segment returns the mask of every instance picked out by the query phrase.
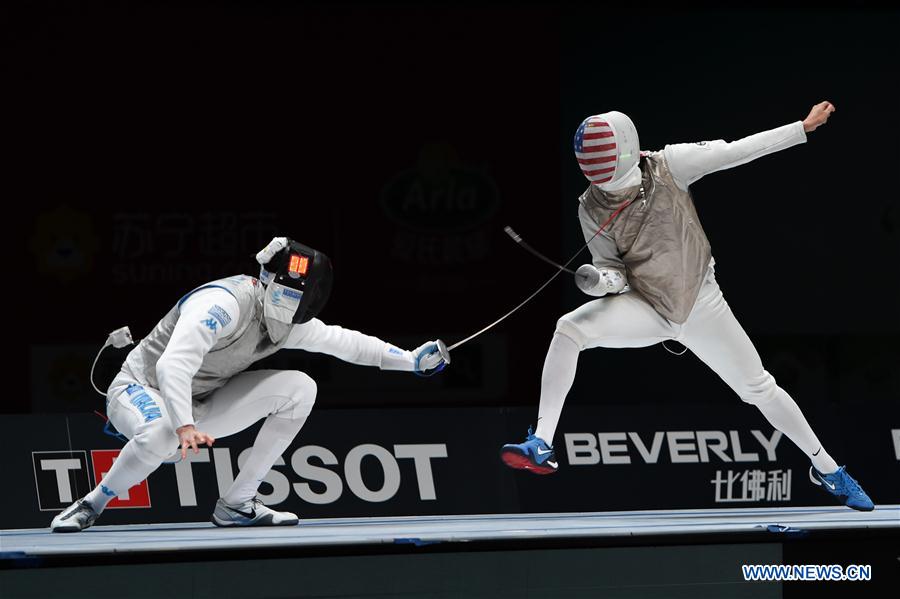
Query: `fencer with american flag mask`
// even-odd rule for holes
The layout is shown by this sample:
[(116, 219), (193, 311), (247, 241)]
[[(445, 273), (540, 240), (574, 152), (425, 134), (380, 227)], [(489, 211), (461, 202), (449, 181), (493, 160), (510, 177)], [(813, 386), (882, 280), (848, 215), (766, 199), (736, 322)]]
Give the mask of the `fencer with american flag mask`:
[(54, 518), (50, 528), (55, 532), (76, 532), (92, 526), (109, 501), (142, 481), (170, 457), (185, 457), (188, 451), (245, 429), (264, 419), (249, 456), (231, 486), (216, 503), (210, 520), (218, 526), (297, 525), (296, 514), (271, 510), (256, 497), (258, 485), (303, 426), (318, 394), (316, 383), (308, 374), (295, 370), (246, 370), (251, 364), (282, 349), (297, 349), (327, 354), (351, 363), (428, 375), (442, 370), (445, 364), (436, 342), (426, 343), (413, 351), (403, 350), (377, 338), (323, 322), (316, 317), (329, 298), (332, 280), (332, 265), (326, 254), (281, 236), (272, 240), (257, 256), (261, 278), (239, 275), (204, 284), (182, 297), (147, 336), (128, 355), (107, 393), (107, 415), (117, 430), (129, 440), (98, 486)]
[(718, 141), (668, 145), (658, 152), (641, 152), (636, 127), (627, 115), (614, 111), (586, 118), (577, 129), (574, 142), (576, 158), (590, 185), (579, 198), (578, 217), (593, 260), (577, 269), (576, 283), (583, 292), (595, 298), (559, 319), (543, 367), (537, 430), (529, 429), (526, 442), (502, 446), (501, 457), (508, 466), (541, 474), (555, 473), (559, 466), (552, 443), (565, 399), (574, 380), (579, 353), (585, 349), (643, 347), (670, 340), (679, 341), (724, 380), (742, 400), (757, 407), (773, 427), (782, 432), (811, 459), (810, 479), (853, 510), (873, 510), (873, 501), (824, 448), (794, 400), (763, 367), (759, 354), (728, 306), (717, 283), (710, 246), (694, 206), (689, 186), (707, 174), (741, 165), (771, 153), (805, 142), (807, 134), (825, 123), (835, 109), (829, 101), (816, 104), (805, 119), (729, 143)]

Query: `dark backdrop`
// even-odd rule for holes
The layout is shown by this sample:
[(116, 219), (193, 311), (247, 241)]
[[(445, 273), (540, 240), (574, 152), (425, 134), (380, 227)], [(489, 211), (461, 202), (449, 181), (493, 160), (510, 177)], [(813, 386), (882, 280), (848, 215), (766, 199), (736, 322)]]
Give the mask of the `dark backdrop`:
[[(534, 290), (553, 270), (516, 248), (501, 231), (507, 223), (550, 257), (569, 257), (582, 243), (575, 218), (576, 198), (586, 185), (571, 155), (571, 135), (584, 116), (617, 108), (635, 119), (645, 149), (660, 149), (665, 143), (739, 137), (801, 119), (815, 102), (828, 98), (838, 111), (806, 144), (696, 183), (694, 195), (716, 257), (718, 282), (773, 373), (815, 419), (816, 404), (895, 402), (900, 396), (898, 340), (898, 200), (893, 175), (898, 116), (889, 92), (898, 56), (893, 30), (899, 13), (870, 8), (806, 11), (618, 10), (585, 6), (330, 6), (247, 3), (32, 3), (12, 15), (3, 86), (14, 99), (11, 173), (24, 181), (7, 199), (19, 208), (6, 217), (18, 268), (9, 281), (15, 339), (10, 394), (0, 405), (4, 412), (89, 411), (102, 405), (87, 383), (91, 360), (110, 330), (126, 324), (141, 337), (186, 290), (216, 277), (255, 271), (252, 255), (275, 234), (287, 234), (332, 254), (338, 279), (323, 319), (413, 347), (435, 336), (453, 343), (501, 315)], [(586, 299), (562, 276), (539, 297), (489, 334), (455, 351), (453, 367), (430, 381), (389, 372), (362, 386), (334, 373), (330, 358), (279, 354), (267, 365), (308, 369), (320, 383), (319, 406), (402, 405), (536, 405), (543, 355), (558, 316)], [(692, 355), (675, 358), (659, 348), (584, 353), (570, 403), (705, 404), (738, 400)], [(97, 379), (105, 386), (124, 355), (110, 350), (99, 362)]]

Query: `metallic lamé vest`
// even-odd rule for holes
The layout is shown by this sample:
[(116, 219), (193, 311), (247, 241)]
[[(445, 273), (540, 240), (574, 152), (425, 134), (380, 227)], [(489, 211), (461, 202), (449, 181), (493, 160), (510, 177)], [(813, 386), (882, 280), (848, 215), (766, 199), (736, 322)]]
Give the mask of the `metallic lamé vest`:
[[(643, 200), (639, 194), (607, 227), (625, 264), (628, 283), (648, 300), (655, 310), (670, 321), (681, 324), (686, 321), (698, 296), (711, 259), (711, 249), (695, 209), (691, 194), (677, 187), (661, 151), (642, 156), (641, 167), (646, 196)], [(599, 228), (634, 193), (633, 189), (621, 192), (607, 193), (592, 185), (579, 199)]]
[(251, 364), (274, 353), (283, 347), (287, 339), (287, 334), (277, 343), (271, 342), (263, 313), (263, 301), (265, 289), (257, 279), (248, 276), (240, 275), (208, 283), (196, 289), (180, 300), (126, 358), (122, 371), (142, 384), (159, 390), (159, 384), (156, 373), (156, 365), (165, 350), (180, 315), (179, 308), (182, 302), (195, 292), (209, 287), (221, 287), (233, 295), (239, 304), (240, 314), (234, 333), (230, 336), (217, 342), (204, 358), (199, 370), (192, 380), (192, 396), (196, 399), (202, 399), (215, 390), (221, 387), (233, 376), (247, 369)]

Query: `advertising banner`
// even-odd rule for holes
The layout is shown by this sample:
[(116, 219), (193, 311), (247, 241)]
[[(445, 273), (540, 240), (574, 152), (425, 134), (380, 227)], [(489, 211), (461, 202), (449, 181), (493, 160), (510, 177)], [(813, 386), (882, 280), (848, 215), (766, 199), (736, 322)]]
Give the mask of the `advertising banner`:
[[(574, 407), (564, 413), (554, 444), (560, 471), (543, 476), (507, 468), (497, 457), (502, 443), (522, 441), (536, 410), (515, 408), (314, 410), (305, 427), (265, 478), (258, 495), (267, 505), (308, 518), (421, 515), (601, 511), (738, 507), (834, 505), (835, 500), (808, 480), (809, 461), (782, 433), (775, 431), (749, 406), (738, 404), (726, 408), (695, 410), (672, 407)], [(4, 416), (0, 421), (3, 456), (2, 528), (45, 527), (57, 512), (82, 496), (107, 473), (123, 442), (103, 433), (103, 422), (94, 414)], [(246, 431), (223, 439), (182, 461), (164, 464), (150, 477), (110, 503), (100, 524), (207, 521), (217, 498), (224, 493), (247, 458), (259, 423)], [(900, 503), (900, 424), (888, 414), (867, 414), (864, 422), (836, 413), (829, 416), (842, 433), (819, 432), (832, 455), (858, 479), (876, 503)]]

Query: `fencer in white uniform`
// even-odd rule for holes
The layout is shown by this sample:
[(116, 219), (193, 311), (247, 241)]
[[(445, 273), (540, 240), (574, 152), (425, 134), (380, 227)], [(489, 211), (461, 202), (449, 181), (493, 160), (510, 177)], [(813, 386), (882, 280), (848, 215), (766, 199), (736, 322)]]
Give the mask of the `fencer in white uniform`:
[(575, 137), (576, 159), (591, 185), (579, 199), (579, 221), (592, 255), (592, 263), (581, 266), (576, 273), (576, 283), (586, 294), (597, 297), (560, 318), (543, 366), (538, 424), (523, 443), (504, 445), (500, 454), (506, 465), (540, 474), (554, 473), (559, 466), (551, 445), (565, 400), (574, 379), (579, 353), (586, 349), (643, 347), (673, 339), (683, 344), (725, 381), (742, 400), (757, 407), (772, 425), (783, 433), (811, 459), (810, 478), (848, 506), (860, 510), (874, 509), (871, 499), (823, 447), (795, 402), (763, 367), (758, 352), (728, 306), (717, 283), (711, 251), (689, 193), (689, 186), (707, 174), (731, 168), (806, 141), (806, 134), (826, 122), (835, 107), (825, 102), (815, 105), (806, 119), (729, 143), (718, 141), (668, 145), (660, 152), (641, 152), (635, 126), (625, 114), (616, 111), (590, 117), (580, 125)]
[(261, 277), (236, 276), (209, 283), (185, 295), (128, 356), (107, 394), (107, 415), (117, 430), (129, 439), (108, 473), (93, 490), (54, 518), (51, 527), (54, 532), (76, 532), (91, 526), (110, 500), (145, 479), (166, 460), (185, 456), (188, 451), (243, 430), (264, 419), (248, 459), (226, 493), (217, 501), (211, 519), (218, 526), (292, 525), (298, 522), (296, 514), (275, 511), (263, 505), (255, 495), (261, 481), (300, 430), (312, 410), (317, 392), (316, 382), (306, 373), (294, 370), (246, 370), (252, 363), (281, 349), (297, 349), (326, 354), (354, 364), (429, 374), (441, 370), (445, 364), (433, 341), (413, 351), (402, 350), (375, 337), (325, 323), (315, 317), (327, 300), (331, 285), (331, 264), (326, 255), (283, 237), (275, 239), (256, 256), (261, 265)]

